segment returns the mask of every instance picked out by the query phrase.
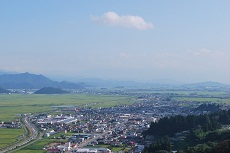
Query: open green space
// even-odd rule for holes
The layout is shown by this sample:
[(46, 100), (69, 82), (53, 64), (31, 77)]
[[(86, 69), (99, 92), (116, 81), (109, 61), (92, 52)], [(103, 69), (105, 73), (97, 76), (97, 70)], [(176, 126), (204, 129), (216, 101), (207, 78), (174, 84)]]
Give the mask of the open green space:
[(164, 90), (160, 91), (154, 91), (157, 93), (171, 97), (171, 100), (186, 102), (199, 102), (204, 103), (208, 102), (220, 104), (230, 104), (230, 101), (229, 92), (225, 91), (208, 91), (190, 90), (192, 91), (188, 90), (189, 91), (185, 90)]
[(56, 138), (58, 138), (64, 135), (64, 136), (69, 137), (67, 136), (71, 136), (77, 133), (73, 133), (69, 132), (68, 133), (62, 132), (58, 132), (60, 133), (57, 133), (53, 135), (46, 139), (51, 139), (55, 137)]
[[(132, 104), (136, 102), (135, 96), (121, 95), (114, 95), (92, 94), (70, 94), (52, 95), (16, 94), (12, 94), (10, 95), (0, 95), (0, 121), (11, 121), (18, 118), (18, 114), (35, 113), (44, 112), (55, 113), (55, 110), (59, 110), (62, 106), (89, 107), (93, 108), (106, 107), (110, 107), (120, 105), (128, 105)], [(230, 104), (230, 99), (228, 99), (228, 93), (220, 91), (221, 92), (197, 91), (185, 91), (167, 90), (165, 91), (151, 91), (151, 93), (157, 93), (165, 95), (169, 95), (172, 99), (177, 101), (198, 102), (204, 102), (225, 103)], [(0, 129), (0, 147), (6, 146), (16, 141), (20, 135), (24, 133), (23, 129)], [(43, 147), (51, 142), (58, 141), (58, 139), (49, 139), (40, 140), (29, 146), (17, 152), (18, 153), (25, 152), (31, 152), (31, 150), (36, 153), (44, 153)], [(118, 151), (125, 148), (119, 147), (112, 151)], [(54, 136), (57, 138), (65, 133), (61, 133)], [(66, 136), (72, 135), (72, 133), (67, 133)], [(183, 147), (183, 140), (181, 144)]]
[(20, 150), (15, 152), (13, 153), (46, 153), (48, 151), (42, 150)]
[(0, 148), (4, 147), (8, 145), (17, 141), (19, 140), (17, 139), (21, 136), (20, 135), (24, 134), (24, 130), (22, 129), (12, 129), (4, 128), (0, 128)]
[(187, 96), (191, 95), (202, 96), (200, 95), (207, 96), (224, 96), (229, 95), (229, 92), (225, 91), (216, 91), (200, 90), (187, 90), (177, 89), (179, 90), (175, 89), (158, 89), (160, 90), (152, 89), (133, 89), (135, 90), (130, 90), (130, 93), (141, 93), (146, 94), (144, 93), (149, 94), (158, 94), (156, 93), (163, 94), (169, 94), (183, 96)]
[(55, 106), (69, 105), (72, 106), (83, 106), (95, 108), (100, 107), (110, 107), (114, 106), (119, 105), (131, 104), (135, 102), (135, 98), (129, 97), (131, 96), (113, 95), (99, 95), (77, 94), (73, 94), (51, 95), (29, 95), (16, 94), (12, 95), (0, 95), (0, 121), (10, 121), (16, 118), (16, 114), (35, 113), (42, 112), (46, 112), (56, 108)]
[(119, 147), (107, 145), (97, 145), (93, 146), (88, 146), (83, 148), (108, 148), (112, 150), (112, 152), (127, 151), (131, 149), (131, 147), (123, 147), (121, 146)]
[(22, 149), (15, 152), (16, 153), (35, 153), (33, 152), (38, 153), (44, 153), (46, 152), (43, 148), (47, 145), (54, 142), (60, 142), (59, 140), (53, 139), (44, 139), (37, 141), (34, 143), (25, 147)]
[(173, 99), (177, 101), (181, 101), (192, 102), (209, 102), (213, 103), (226, 104), (230, 104), (230, 99), (226, 98), (227, 99), (223, 98), (218, 98), (212, 97), (214, 98), (210, 98), (202, 97), (204, 98), (200, 97), (174, 97)]
[(64, 142), (56, 139), (43, 139), (38, 141), (37, 141), (34, 143), (22, 149), (27, 150), (42, 150), (45, 146), (45, 145), (55, 142)]
[[(130, 96), (112, 95), (103, 95), (73, 94), (51, 95), (34, 95), (14, 94), (9, 95), (0, 95), (0, 122), (12, 121), (18, 118), (18, 114), (36, 113), (43, 112), (50, 112), (56, 109), (60, 109), (55, 106), (82, 106), (95, 108), (102, 107), (110, 107), (118, 105), (127, 105), (131, 104), (135, 102), (135, 98)], [(0, 129), (0, 147), (6, 146), (16, 141), (20, 134), (24, 134), (24, 129)], [(45, 144), (50, 143), (46, 141), (52, 141), (54, 140), (49, 140), (45, 141), (39, 141), (29, 147), (37, 148), (37, 149), (42, 148)], [(26, 149), (31, 150), (31, 148)]]

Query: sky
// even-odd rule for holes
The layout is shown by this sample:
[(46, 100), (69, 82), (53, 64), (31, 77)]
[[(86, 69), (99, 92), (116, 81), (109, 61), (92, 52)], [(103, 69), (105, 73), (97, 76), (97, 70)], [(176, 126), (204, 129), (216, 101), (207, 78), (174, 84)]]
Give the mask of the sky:
[(173, 80), (187, 83), (191, 82), (216, 81), (230, 84), (230, 4), (230, 0), (194, 0), (190, 1), (178, 0), (110, 0), (48, 0), (0, 0), (0, 71), (19, 72), (27, 72), (49, 76), (55, 76), (73, 78), (95, 78), (119, 80), (126, 80), (148, 82), (153, 82), (157, 80)]

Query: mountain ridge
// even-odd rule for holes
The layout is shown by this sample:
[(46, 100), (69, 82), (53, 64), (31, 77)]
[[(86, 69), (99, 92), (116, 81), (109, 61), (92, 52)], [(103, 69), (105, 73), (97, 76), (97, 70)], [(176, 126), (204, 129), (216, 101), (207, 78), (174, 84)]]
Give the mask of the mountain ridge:
[(27, 72), (23, 73), (15, 74), (4, 74), (0, 75), (0, 86), (6, 89), (39, 89), (45, 87), (65, 88), (68, 89), (77, 89), (84, 88), (86, 85), (83, 83), (73, 83), (65, 81), (60, 82), (54, 81), (42, 75), (31, 74)]
[(230, 85), (223, 83), (212, 81), (204, 81), (206, 82), (202, 82), (187, 84), (186, 84), (182, 86), (191, 87), (200, 87), (203, 88), (201, 87), (205, 88), (220, 87), (230, 87)]
[(145, 82), (127, 81), (111, 80), (107, 79), (107, 80), (95, 78), (76, 79), (76, 81), (69, 82), (67, 81), (54, 81), (48, 78), (41, 74), (37, 75), (26, 72), (25, 73), (21, 73), (11, 74), (12, 73), (4, 74), (0, 74), (0, 87), (7, 89), (40, 89), (44, 87), (52, 87), (66, 89), (81, 89), (87, 87), (115, 87), (119, 86), (128, 87), (152, 87), (173, 88), (173, 87), (180, 88), (219, 88), (219, 87), (223, 88), (228, 87), (229, 89), (230, 85), (222, 83), (211, 81), (183, 84), (185, 83), (177, 83), (174, 81), (157, 82), (150, 81), (152, 82)]

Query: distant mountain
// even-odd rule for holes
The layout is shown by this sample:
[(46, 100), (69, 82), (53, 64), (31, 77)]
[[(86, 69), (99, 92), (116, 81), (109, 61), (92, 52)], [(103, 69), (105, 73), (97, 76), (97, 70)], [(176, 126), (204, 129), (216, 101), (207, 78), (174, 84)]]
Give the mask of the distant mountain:
[(10, 91), (0, 87), (0, 94), (5, 93), (10, 93)]
[(0, 75), (5, 74), (17, 74), (17, 72), (10, 71), (6, 71), (0, 70)]
[(32, 74), (25, 72), (27, 73), (13, 74), (6, 74), (0, 75), (0, 86), (7, 89), (37, 89), (45, 87), (65, 88), (68, 89), (75, 89), (84, 88), (86, 85), (83, 83), (72, 83), (65, 81), (61, 82), (53, 81), (49, 79), (42, 75), (38, 75)]
[(91, 86), (92, 87), (168, 87), (175, 86), (179, 84), (179, 85), (182, 83), (178, 82), (169, 80), (164, 80), (164, 83), (163, 80), (158, 81), (158, 79), (155, 83), (151, 82), (141, 82), (131, 81), (107, 80), (95, 78), (81, 78), (83, 79), (78, 79), (77, 82), (84, 82)]
[(85, 82), (92, 87), (109, 87), (124, 86), (139, 86), (143, 83), (139, 83), (132, 81), (125, 81), (111, 80), (107, 80), (95, 78), (85, 78), (83, 79), (78, 79), (77, 82)]
[(64, 94), (69, 92), (66, 91), (58, 88), (50, 87), (45, 87), (41, 89), (40, 89), (33, 93), (36, 94)]
[(207, 81), (208, 82), (204, 82), (189, 84), (184, 85), (182, 86), (193, 88), (215, 88), (226, 87), (230, 87), (230, 85), (225, 84), (217, 82)]

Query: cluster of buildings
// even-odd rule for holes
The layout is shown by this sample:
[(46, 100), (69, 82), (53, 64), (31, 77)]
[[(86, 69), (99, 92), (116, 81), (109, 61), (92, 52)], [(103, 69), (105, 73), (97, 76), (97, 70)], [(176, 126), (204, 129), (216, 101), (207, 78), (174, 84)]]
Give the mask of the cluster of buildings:
[(14, 120), (16, 121), (7, 122), (3, 122), (5, 121), (0, 122), (0, 128), (11, 128), (16, 129), (14, 128), (18, 129), (22, 128), (21, 123), (20, 124), (19, 119)]
[[(192, 114), (193, 113), (189, 107), (185, 107), (181, 102), (172, 101), (166, 97), (162, 97), (158, 95), (143, 95), (138, 97), (138, 103), (131, 105), (126, 105), (107, 108), (99, 108), (95, 109), (89, 108), (80, 108), (64, 106), (58, 110), (62, 110), (59, 115), (40, 114), (36, 116), (32, 119), (38, 128), (43, 131), (47, 137), (52, 137), (53, 134), (61, 132), (72, 133), (72, 135), (67, 137), (63, 138), (67, 140), (66, 146), (64, 150), (70, 150), (76, 152), (95, 152), (96, 149), (81, 149), (87, 146), (108, 145), (112, 147), (123, 146), (129, 146), (130, 148), (134, 148), (139, 145), (144, 145), (149, 142), (142, 137), (142, 132), (148, 129), (151, 123), (152, 122), (156, 122), (158, 119), (166, 116), (177, 115), (179, 114), (184, 115)], [(58, 149), (62, 145), (57, 145), (47, 149)]]

